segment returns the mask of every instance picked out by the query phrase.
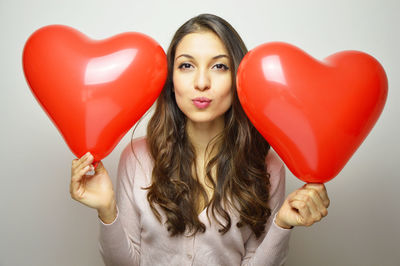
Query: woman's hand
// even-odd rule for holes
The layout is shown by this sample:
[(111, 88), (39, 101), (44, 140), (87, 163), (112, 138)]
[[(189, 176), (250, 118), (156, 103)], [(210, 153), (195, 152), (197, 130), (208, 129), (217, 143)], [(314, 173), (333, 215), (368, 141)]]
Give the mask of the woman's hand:
[[(112, 183), (107, 171), (100, 161), (95, 170), (92, 164), (94, 158), (89, 152), (79, 159), (72, 160), (70, 191), (71, 197), (81, 203), (92, 208), (97, 209), (100, 219), (106, 223), (111, 223), (115, 218), (117, 214), (115, 197)], [(91, 169), (95, 171), (94, 175), (86, 175)]]
[(330, 203), (325, 186), (322, 184), (317, 184), (311, 183), (305, 185), (288, 196), (279, 210), (275, 221), (278, 226), (288, 229), (294, 226), (309, 226), (319, 221), (328, 214), (327, 209)]

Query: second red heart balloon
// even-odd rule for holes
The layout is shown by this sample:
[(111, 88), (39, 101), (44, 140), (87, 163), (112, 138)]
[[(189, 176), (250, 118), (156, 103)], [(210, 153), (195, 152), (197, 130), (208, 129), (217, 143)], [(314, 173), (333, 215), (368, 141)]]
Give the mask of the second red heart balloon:
[(23, 68), (28, 83), (35, 97), (58, 129), (74, 154), (79, 158), (89, 150), (94, 156), (97, 162), (109, 154), (126, 133), (151, 106), (160, 93), (167, 76), (167, 65), (165, 53), (161, 46), (153, 39), (141, 33), (133, 32), (123, 33), (104, 40), (93, 40), (73, 28), (61, 25), (51, 25), (39, 29), (30, 36), (25, 45), (23, 53)]
[(356, 51), (345, 51), (334, 54), (321, 61), (316, 60), (300, 49), (290, 44), (277, 42), (263, 44), (250, 51), (243, 59), (238, 69), (237, 78), (238, 95), (246, 113), (255, 126), (277, 152), (295, 176), (304, 181), (321, 183), (326, 182), (335, 177), (344, 166), (371, 130), (381, 113), (387, 97), (387, 78), (384, 70), (377, 60), (368, 54)]

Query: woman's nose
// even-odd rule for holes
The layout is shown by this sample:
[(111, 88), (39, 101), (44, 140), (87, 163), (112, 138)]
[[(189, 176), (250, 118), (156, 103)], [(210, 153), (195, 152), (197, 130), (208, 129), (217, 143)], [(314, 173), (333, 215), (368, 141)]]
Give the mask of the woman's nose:
[(209, 89), (210, 85), (210, 77), (208, 72), (207, 69), (201, 70), (199, 68), (199, 70), (196, 75), (195, 80), (195, 89), (203, 91)]

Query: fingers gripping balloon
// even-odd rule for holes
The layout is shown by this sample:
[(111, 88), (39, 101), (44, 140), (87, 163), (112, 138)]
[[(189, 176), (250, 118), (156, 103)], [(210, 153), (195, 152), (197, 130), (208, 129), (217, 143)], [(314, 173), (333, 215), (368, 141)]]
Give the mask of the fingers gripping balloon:
[(73, 28), (60, 25), (51, 25), (39, 29), (30, 36), (25, 45), (23, 53), (23, 67), (26, 79), (34, 95), (42, 107), (58, 129), (73, 153), (79, 158), (89, 150), (97, 162), (109, 154), (127, 132), (151, 106), (160, 93), (167, 76), (167, 65), (165, 53), (160, 45), (153, 39), (141, 33), (133, 32), (123, 33), (104, 40), (92, 40)]
[(338, 174), (371, 130), (383, 110), (387, 95), (387, 78), (384, 70), (377, 60), (367, 54), (356, 51), (345, 51), (334, 54), (326, 58), (322, 62), (316, 60), (298, 48), (289, 44), (276, 42), (263, 44), (250, 51), (243, 59), (239, 67), (237, 75), (237, 86), (239, 98), (244, 109), (249, 118), (257, 129), (278, 153), (295, 176), (304, 181), (320, 183), (327, 182)]

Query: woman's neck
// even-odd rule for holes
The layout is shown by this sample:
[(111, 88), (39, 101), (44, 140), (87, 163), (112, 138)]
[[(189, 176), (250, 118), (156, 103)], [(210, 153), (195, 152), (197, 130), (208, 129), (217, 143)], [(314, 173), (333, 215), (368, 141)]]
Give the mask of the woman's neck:
[[(217, 119), (211, 122), (203, 123), (194, 123), (188, 119), (186, 126), (186, 130), (190, 141), (195, 148), (196, 156), (196, 162), (197, 168), (192, 168), (197, 174), (198, 181), (203, 187), (207, 195), (206, 199), (201, 195), (199, 195), (197, 209), (199, 214), (206, 207), (213, 194), (213, 187), (211, 183), (206, 180), (205, 173), (205, 167), (210, 158), (215, 155), (218, 149), (218, 144), (215, 146), (209, 147), (209, 150), (206, 150), (208, 145), (212, 139), (223, 131), (224, 127), (224, 120), (222, 116), (220, 119)], [(216, 178), (215, 167), (213, 170), (213, 177)], [(216, 181), (214, 178), (214, 182)]]
[(196, 155), (204, 158), (207, 146), (212, 139), (223, 131), (224, 127), (224, 121), (223, 116), (219, 118), (214, 120), (210, 122), (202, 123), (196, 123), (190, 120), (187, 121), (186, 128), (187, 133), (190, 141), (194, 147), (196, 152)]

